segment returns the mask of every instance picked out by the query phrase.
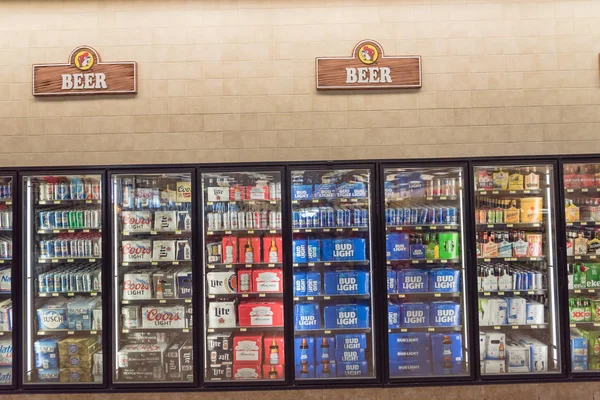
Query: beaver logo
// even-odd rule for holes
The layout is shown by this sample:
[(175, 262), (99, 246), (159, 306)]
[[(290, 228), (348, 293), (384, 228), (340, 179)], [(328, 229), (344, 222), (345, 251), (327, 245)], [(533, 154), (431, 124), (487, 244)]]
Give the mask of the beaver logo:
[(75, 64), (76, 67), (80, 70), (84, 71), (88, 70), (93, 66), (95, 61), (93, 56), (92, 53), (86, 50), (84, 50), (77, 53), (74, 60)]
[(374, 45), (370, 44), (364, 44), (359, 51), (358, 56), (361, 62), (367, 65), (371, 65), (377, 61), (379, 56), (378, 49)]

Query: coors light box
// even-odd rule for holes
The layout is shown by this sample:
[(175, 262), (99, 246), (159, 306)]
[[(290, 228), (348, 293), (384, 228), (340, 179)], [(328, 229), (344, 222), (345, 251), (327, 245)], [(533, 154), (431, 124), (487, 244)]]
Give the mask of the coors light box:
[(174, 306), (166, 307), (168, 306), (160, 307), (146, 306), (141, 308), (142, 320), (142, 327), (145, 328), (173, 328), (172, 329), (187, 328), (186, 324), (185, 307), (181, 306)]

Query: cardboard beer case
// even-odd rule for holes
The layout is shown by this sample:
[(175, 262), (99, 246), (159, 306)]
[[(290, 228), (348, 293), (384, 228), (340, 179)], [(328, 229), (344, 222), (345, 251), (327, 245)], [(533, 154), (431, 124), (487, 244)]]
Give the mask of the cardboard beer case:
[(336, 348), (343, 349), (367, 349), (367, 339), (366, 334), (362, 333), (358, 333), (356, 334), (335, 334), (335, 340)]
[(396, 361), (390, 362), (390, 377), (416, 376), (421, 375), (429, 375), (431, 372), (431, 363), (429, 360), (415, 359), (407, 359), (409, 360)]
[(233, 357), (234, 365), (250, 365), (261, 364), (263, 352), (262, 341), (263, 337), (262, 333), (258, 334), (242, 334), (234, 336), (233, 341)]
[(337, 270), (333, 271), (326, 271), (324, 275), (324, 291), (326, 295), (347, 294), (352, 294), (361, 295), (370, 293), (370, 276), (368, 271), (358, 270)]
[(388, 302), (388, 329), (391, 329), (400, 328), (400, 306), (397, 304), (390, 302)]
[(296, 303), (294, 306), (294, 329), (299, 331), (304, 330), (321, 329), (320, 305), (317, 303)]
[(345, 304), (329, 305), (324, 307), (324, 325), (326, 329), (345, 328), (368, 328), (370, 325), (370, 309), (369, 305), (358, 301), (356, 304)]
[(429, 291), (429, 285), (428, 276), (429, 272), (425, 270), (413, 269), (403, 269), (398, 271), (398, 276), (397, 280), (398, 284), (398, 293), (424, 293)]
[(239, 319), (239, 326), (283, 326), (283, 303), (280, 299), (279, 301), (241, 301), (238, 307)]

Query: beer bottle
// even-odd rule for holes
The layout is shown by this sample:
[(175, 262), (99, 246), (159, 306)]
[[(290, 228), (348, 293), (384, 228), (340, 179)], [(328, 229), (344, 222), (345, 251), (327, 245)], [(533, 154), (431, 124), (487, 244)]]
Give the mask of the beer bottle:
[(269, 252), (269, 263), (276, 263), (279, 261), (278, 256), (278, 249), (275, 242), (275, 238), (273, 237), (272, 236)]
[(505, 354), (505, 351), (504, 342), (501, 341), (498, 348), (498, 358), (500, 359), (504, 359), (505, 357), (504, 352)]
[(254, 263), (254, 254), (253, 252), (254, 250), (252, 246), (251, 239), (252, 238), (248, 238), (245, 247), (245, 254), (244, 252), (245, 258), (245, 263), (250, 264)]
[(272, 341), (270, 347), (269, 363), (272, 365), (279, 365), (279, 356), (278, 349), (279, 351), (278, 345), (275, 338), (272, 338)]
[(443, 360), (443, 365), (444, 371), (449, 373), (452, 372), (453, 363), (452, 362), (452, 342), (449, 336), (445, 335), (444, 334), (442, 342)]
[(158, 280), (157, 278), (157, 284), (155, 292), (155, 295), (156, 299), (163, 299), (164, 297), (163, 285), (162, 284), (163, 281), (159, 278)]
[(273, 364), (270, 368), (269, 375), (269, 379), (278, 379), (278, 374), (275, 366)]
[(329, 347), (330, 349), (329, 343), (326, 337), (322, 337), (322, 342), (320, 346), (321, 350), (321, 362), (326, 363), (330, 362), (329, 361)]
[(329, 378), (331, 374), (330, 366), (328, 360), (326, 361), (324, 361), (324, 363), (322, 371), (322, 377), (325, 378)]
[(303, 378), (307, 378), (309, 374), (308, 368), (308, 364), (306, 363), (301, 365), (303, 366), (302, 367), (300, 373), (300, 377)]
[[(303, 366), (308, 364), (308, 349), (309, 347), (306, 338), (302, 338), (301, 344), (300, 347), (300, 362)], [(308, 374), (308, 370), (306, 373)]]

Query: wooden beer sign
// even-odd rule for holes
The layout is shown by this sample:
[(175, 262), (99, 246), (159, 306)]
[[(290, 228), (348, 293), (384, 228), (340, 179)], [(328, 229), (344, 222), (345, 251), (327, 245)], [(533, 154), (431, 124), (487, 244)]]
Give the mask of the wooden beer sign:
[(420, 88), (422, 85), (421, 56), (385, 56), (381, 45), (373, 40), (364, 40), (355, 45), (351, 57), (322, 57), (316, 58), (316, 84), (318, 90), (345, 89), (387, 89)]
[(98, 52), (90, 46), (81, 46), (72, 51), (66, 64), (39, 64), (33, 65), (33, 96), (42, 96), (85, 95), (106, 94), (137, 94), (137, 62), (101, 62)]

